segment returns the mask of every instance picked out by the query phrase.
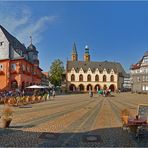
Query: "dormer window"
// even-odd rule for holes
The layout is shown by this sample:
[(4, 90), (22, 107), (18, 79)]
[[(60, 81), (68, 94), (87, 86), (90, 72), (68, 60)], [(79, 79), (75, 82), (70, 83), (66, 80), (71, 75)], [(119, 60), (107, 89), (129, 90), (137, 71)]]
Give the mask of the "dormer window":
[[(147, 65), (148, 61), (148, 55), (146, 58), (145, 56), (142, 63), (146, 63)], [(138, 65), (138, 64), (137, 63), (137, 65)]]
[(0, 46), (1, 46), (5, 43), (4, 42), (5, 41), (0, 42)]

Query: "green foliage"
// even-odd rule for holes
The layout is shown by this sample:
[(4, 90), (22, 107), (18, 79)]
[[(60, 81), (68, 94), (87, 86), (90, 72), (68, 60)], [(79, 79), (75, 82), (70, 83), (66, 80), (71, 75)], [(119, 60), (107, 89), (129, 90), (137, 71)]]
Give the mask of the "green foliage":
[(62, 79), (62, 75), (64, 71), (64, 69), (63, 62), (59, 59), (58, 59), (54, 61), (51, 65), (49, 73), (50, 77), (50, 80), (52, 84), (56, 86), (60, 86), (61, 84)]

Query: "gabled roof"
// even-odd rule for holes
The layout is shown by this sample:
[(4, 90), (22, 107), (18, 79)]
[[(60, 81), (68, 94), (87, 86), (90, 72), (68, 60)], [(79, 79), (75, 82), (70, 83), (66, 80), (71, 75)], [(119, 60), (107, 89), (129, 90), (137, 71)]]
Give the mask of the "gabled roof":
[(94, 71), (98, 68), (99, 71), (103, 71), (105, 68), (107, 72), (110, 72), (113, 68), (114, 72), (122, 74), (124, 76), (126, 73), (123, 68), (121, 64), (116, 62), (107, 62), (109, 61), (100, 62), (84, 61), (67, 61), (67, 70), (70, 71), (71, 71), (72, 67), (73, 68), (77, 71), (78, 71), (82, 68), (85, 72), (90, 68), (92, 72), (96, 72)]
[(47, 78), (49, 75), (49, 73), (47, 72), (41, 72), (45, 75), (46, 75)]
[(145, 53), (141, 60), (139, 60), (136, 64), (132, 64), (130, 67), (131, 70), (138, 69), (141, 67), (142, 62), (144, 58), (144, 57), (148, 56), (148, 54), (147, 56), (148, 52), (145, 52)]
[(148, 52), (147, 50), (144, 54), (144, 56), (148, 56)]
[(130, 68), (130, 69), (134, 70), (135, 69), (139, 69), (141, 64), (139, 63), (135, 63), (137, 64), (132, 64)]
[(23, 52), (26, 52), (26, 47), (21, 43), (13, 36), (2, 26), (0, 24), (0, 27), (7, 39), (11, 45), (12, 46), (16, 49), (17, 48), (21, 49)]

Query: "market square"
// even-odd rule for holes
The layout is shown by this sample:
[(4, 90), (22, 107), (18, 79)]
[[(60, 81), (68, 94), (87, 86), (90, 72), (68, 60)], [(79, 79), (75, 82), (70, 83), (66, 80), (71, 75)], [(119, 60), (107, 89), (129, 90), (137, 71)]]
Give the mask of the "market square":
[(148, 2), (144, 1), (140, 2), (121, 1), (20, 1), (2, 1), (0, 4), (0, 101), (0, 147), (148, 147), (148, 46), (148, 28)]
[[(91, 99), (88, 94), (77, 94), (69, 95), (57, 96), (53, 99), (43, 102), (31, 104), (30, 108), (25, 108), (14, 107), (14, 115), (10, 128), (6, 129), (0, 129), (1, 133), (0, 137), (0, 145), (3, 147), (9, 146), (10, 147), (59, 147), (59, 146), (66, 147), (83, 147), (94, 146), (101, 147), (99, 146), (108, 147), (108, 146), (115, 147), (131, 147), (148, 146), (147, 137), (142, 137), (138, 140), (130, 133), (122, 129), (122, 123), (120, 115), (122, 110), (126, 108), (132, 113), (130, 114), (134, 116), (137, 114), (138, 104), (144, 103), (143, 104), (147, 103), (147, 95), (143, 94), (119, 93), (121, 94), (114, 94), (114, 97), (108, 97), (98, 96), (96, 93)], [(91, 141), (83, 140), (89, 136), (94, 136), (92, 135), (99, 136), (98, 141)]]

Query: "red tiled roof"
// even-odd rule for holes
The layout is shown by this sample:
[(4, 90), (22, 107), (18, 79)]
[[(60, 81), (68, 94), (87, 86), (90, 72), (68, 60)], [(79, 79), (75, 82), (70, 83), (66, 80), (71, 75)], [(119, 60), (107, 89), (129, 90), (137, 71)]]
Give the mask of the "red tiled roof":
[(49, 75), (49, 73), (47, 72), (41, 72), (48, 77)]
[(133, 64), (131, 69), (139, 69), (140, 68), (140, 64), (138, 63), (134, 64)]

